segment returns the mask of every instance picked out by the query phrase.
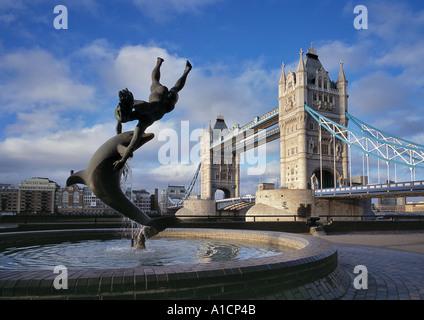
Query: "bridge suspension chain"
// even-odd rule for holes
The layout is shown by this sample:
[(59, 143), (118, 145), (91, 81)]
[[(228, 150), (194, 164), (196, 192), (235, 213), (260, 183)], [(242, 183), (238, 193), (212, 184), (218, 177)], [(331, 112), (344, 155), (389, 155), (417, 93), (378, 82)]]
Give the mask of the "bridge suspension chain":
[(331, 120), (305, 105), (305, 109), (320, 125), (334, 136), (350, 146), (359, 150), (365, 154), (382, 160), (388, 163), (392, 163), (404, 166), (409, 167), (411, 171), (417, 168), (424, 168), (424, 146), (414, 143), (410, 141), (392, 136), (384, 132), (366, 124), (360, 120), (347, 113), (345, 114), (359, 130), (353, 130), (343, 126)]
[(184, 195), (181, 199), (172, 199), (168, 194), (167, 196), (169, 201), (174, 205), (179, 205), (183, 203), (190, 195), (196, 182), (200, 171), (201, 165), (201, 163), (199, 163), (192, 180)]

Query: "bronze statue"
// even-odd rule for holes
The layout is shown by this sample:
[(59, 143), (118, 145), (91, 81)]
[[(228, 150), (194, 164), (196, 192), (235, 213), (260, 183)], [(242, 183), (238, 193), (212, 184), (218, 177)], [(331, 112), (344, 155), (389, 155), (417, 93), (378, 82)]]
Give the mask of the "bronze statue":
[[(128, 158), (132, 156), (135, 151), (154, 137), (153, 133), (145, 133), (146, 128), (162, 118), (164, 114), (173, 110), (178, 100), (178, 93), (184, 87), (187, 76), (192, 67), (188, 60), (182, 77), (176, 83), (174, 87), (169, 90), (159, 82), (160, 78), (160, 68), (164, 59), (158, 58), (156, 66), (153, 71), (151, 91), (149, 102), (134, 100), (132, 93), (126, 89), (119, 92), (120, 102), (115, 110), (115, 117), (118, 121), (117, 128), (117, 135), (108, 140), (97, 150), (88, 163), (87, 168), (71, 175), (67, 180), (67, 186), (78, 183), (86, 184), (95, 195), (105, 203), (122, 214), (144, 226), (143, 233), (138, 236), (138, 248), (144, 248), (144, 237), (150, 237), (177, 223), (178, 219), (174, 217), (164, 217), (152, 219), (131, 202), (123, 193), (120, 187), (120, 183), (123, 167)], [(121, 133), (123, 123), (135, 120), (139, 120), (134, 131)]]
[(117, 120), (116, 133), (120, 134), (122, 130), (122, 124), (129, 121), (138, 120), (138, 124), (135, 126), (133, 139), (121, 159), (114, 164), (116, 170), (121, 169), (134, 150), (134, 147), (138, 144), (146, 129), (156, 121), (161, 119), (166, 114), (173, 110), (178, 100), (178, 92), (182, 90), (185, 84), (187, 76), (192, 67), (189, 61), (187, 61), (185, 70), (182, 76), (170, 90), (160, 83), (160, 68), (164, 60), (161, 58), (157, 58), (157, 63), (152, 73), (152, 84), (150, 88), (151, 93), (149, 97), (149, 102), (138, 100), (134, 100), (133, 94), (127, 89), (120, 91), (119, 96), (120, 102), (115, 110), (115, 117)]

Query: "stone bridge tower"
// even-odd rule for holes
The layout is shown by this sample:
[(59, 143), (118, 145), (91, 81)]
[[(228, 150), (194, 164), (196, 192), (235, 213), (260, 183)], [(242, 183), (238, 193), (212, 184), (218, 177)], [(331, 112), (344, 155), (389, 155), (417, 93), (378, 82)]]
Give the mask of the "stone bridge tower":
[(239, 197), (240, 165), (239, 166), (238, 154), (232, 151), (231, 139), (223, 148), (215, 151), (210, 150), (211, 145), (223, 137), (230, 132), (222, 116), (219, 115), (213, 128), (209, 124), (208, 128), (203, 130), (200, 146), (201, 166), (201, 199), (208, 200), (215, 200), (215, 191), (219, 190), (223, 191), (225, 198), (230, 198)]
[[(311, 189), (311, 178), (315, 175), (319, 187), (333, 187), (335, 182), (339, 185), (348, 179), (348, 151), (346, 145), (323, 129), (320, 142), (319, 125), (304, 109), (305, 104), (334, 121), (345, 126), (348, 121), (345, 115), (347, 108), (347, 82), (341, 61), (338, 78), (336, 82), (330, 80), (329, 74), (324, 68), (318, 58), (317, 52), (312, 45), (307, 51), (306, 58), (303, 60), (303, 50), (300, 51), (300, 56), (296, 72), (289, 71), (286, 76), (284, 63), (283, 66), (279, 86), (279, 114), (280, 136), (280, 155), (281, 187), (291, 189)], [(322, 154), (322, 167), (320, 160), (320, 154)]]

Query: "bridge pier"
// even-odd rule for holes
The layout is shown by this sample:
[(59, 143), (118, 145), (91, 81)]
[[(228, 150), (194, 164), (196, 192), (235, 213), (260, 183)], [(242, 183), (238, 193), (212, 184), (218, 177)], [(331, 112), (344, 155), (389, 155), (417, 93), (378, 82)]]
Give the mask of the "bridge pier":
[(293, 221), (294, 217), (298, 221), (306, 221), (307, 217), (323, 216), (342, 215), (351, 216), (342, 219), (347, 220), (361, 220), (364, 215), (372, 215), (370, 199), (325, 199), (314, 197), (313, 190), (307, 189), (277, 189), (275, 190), (264, 190), (256, 192), (256, 203), (246, 214), (246, 221)]
[(185, 199), (183, 208), (179, 209), (176, 213), (175, 215), (176, 217), (183, 216), (203, 216), (207, 217), (207, 215), (212, 216), (217, 214), (216, 205), (216, 201), (214, 200), (186, 200)]

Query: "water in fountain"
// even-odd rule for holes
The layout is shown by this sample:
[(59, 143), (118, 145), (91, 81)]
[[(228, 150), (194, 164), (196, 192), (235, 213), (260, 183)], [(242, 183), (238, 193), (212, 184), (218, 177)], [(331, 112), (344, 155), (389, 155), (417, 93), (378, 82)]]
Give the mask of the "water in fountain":
[[(123, 235), (131, 239), (131, 247), (134, 247), (134, 243), (139, 240), (144, 229), (144, 226), (124, 216), (123, 216), (122, 220), (123, 224)], [(132, 158), (130, 157), (127, 161), (124, 167), (120, 183), (121, 189), (128, 198), (132, 201), (133, 197), (132, 192)]]

